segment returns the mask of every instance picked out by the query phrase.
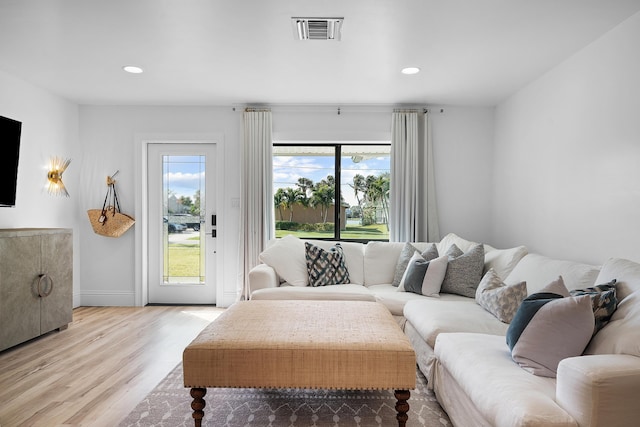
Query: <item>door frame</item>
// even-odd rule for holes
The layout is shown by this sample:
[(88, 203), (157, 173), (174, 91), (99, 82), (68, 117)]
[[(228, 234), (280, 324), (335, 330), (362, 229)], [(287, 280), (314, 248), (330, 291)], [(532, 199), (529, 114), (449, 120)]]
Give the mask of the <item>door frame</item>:
[(136, 153), (135, 166), (136, 189), (135, 196), (136, 203), (135, 212), (136, 223), (135, 232), (135, 306), (144, 306), (148, 304), (148, 273), (149, 263), (148, 234), (148, 173), (147, 160), (149, 144), (216, 144), (216, 185), (217, 247), (219, 254), (216, 258), (216, 300), (219, 305), (223, 301), (224, 291), (224, 264), (220, 253), (224, 250), (225, 225), (224, 208), (224, 135), (220, 133), (208, 133), (206, 134), (135, 134), (135, 155)]

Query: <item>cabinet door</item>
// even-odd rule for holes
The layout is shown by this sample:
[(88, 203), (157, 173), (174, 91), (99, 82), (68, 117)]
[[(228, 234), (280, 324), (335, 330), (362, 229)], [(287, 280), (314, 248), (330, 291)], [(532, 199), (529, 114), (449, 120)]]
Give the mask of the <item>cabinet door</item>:
[[(46, 274), (51, 279), (43, 281), (43, 292), (51, 291), (48, 296), (41, 298), (41, 313), (40, 322), (42, 334), (69, 324), (72, 320), (72, 302), (73, 284), (72, 273), (73, 269), (72, 264), (73, 257), (72, 252), (72, 233), (61, 233), (57, 234), (42, 234), (42, 245), (41, 274)], [(53, 282), (53, 288), (48, 288)]]
[(10, 347), (40, 335), (40, 299), (37, 295), (36, 287), (40, 268), (40, 261), (38, 255), (40, 251), (40, 236), (30, 236), (28, 237), (8, 237), (0, 238), (0, 252), (2, 256), (0, 263), (0, 350)]

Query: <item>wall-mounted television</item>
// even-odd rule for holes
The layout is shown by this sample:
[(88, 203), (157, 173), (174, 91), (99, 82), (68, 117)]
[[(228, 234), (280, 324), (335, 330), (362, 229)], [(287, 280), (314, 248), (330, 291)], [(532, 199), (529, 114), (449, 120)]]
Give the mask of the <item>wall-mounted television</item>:
[(22, 122), (0, 116), (0, 207), (14, 207), (16, 202), (16, 195), (21, 132)]

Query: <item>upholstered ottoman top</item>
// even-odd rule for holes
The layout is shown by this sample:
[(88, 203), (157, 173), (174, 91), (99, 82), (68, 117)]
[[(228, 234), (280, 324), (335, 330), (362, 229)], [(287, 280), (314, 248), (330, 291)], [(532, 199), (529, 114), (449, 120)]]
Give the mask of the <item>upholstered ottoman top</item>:
[(415, 353), (408, 340), (388, 310), (381, 303), (358, 301), (245, 301), (234, 304), (203, 330), (200, 334), (183, 352), (184, 385), (188, 387), (322, 388), (329, 389), (392, 389), (409, 390), (415, 388)]

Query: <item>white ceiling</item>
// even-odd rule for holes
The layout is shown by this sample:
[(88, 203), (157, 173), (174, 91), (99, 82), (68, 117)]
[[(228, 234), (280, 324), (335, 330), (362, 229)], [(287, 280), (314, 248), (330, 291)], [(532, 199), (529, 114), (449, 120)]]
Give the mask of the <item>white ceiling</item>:
[[(335, 105), (363, 104), (494, 105), (639, 11), (640, 0), (234, 0), (0, 0), (0, 69), (81, 104), (158, 105), (327, 104)], [(341, 41), (294, 41), (291, 21), (293, 16), (344, 17)], [(146, 69), (142, 75), (126, 74), (121, 67), (132, 63)], [(401, 67), (417, 66), (423, 70), (413, 77), (400, 74)]]

